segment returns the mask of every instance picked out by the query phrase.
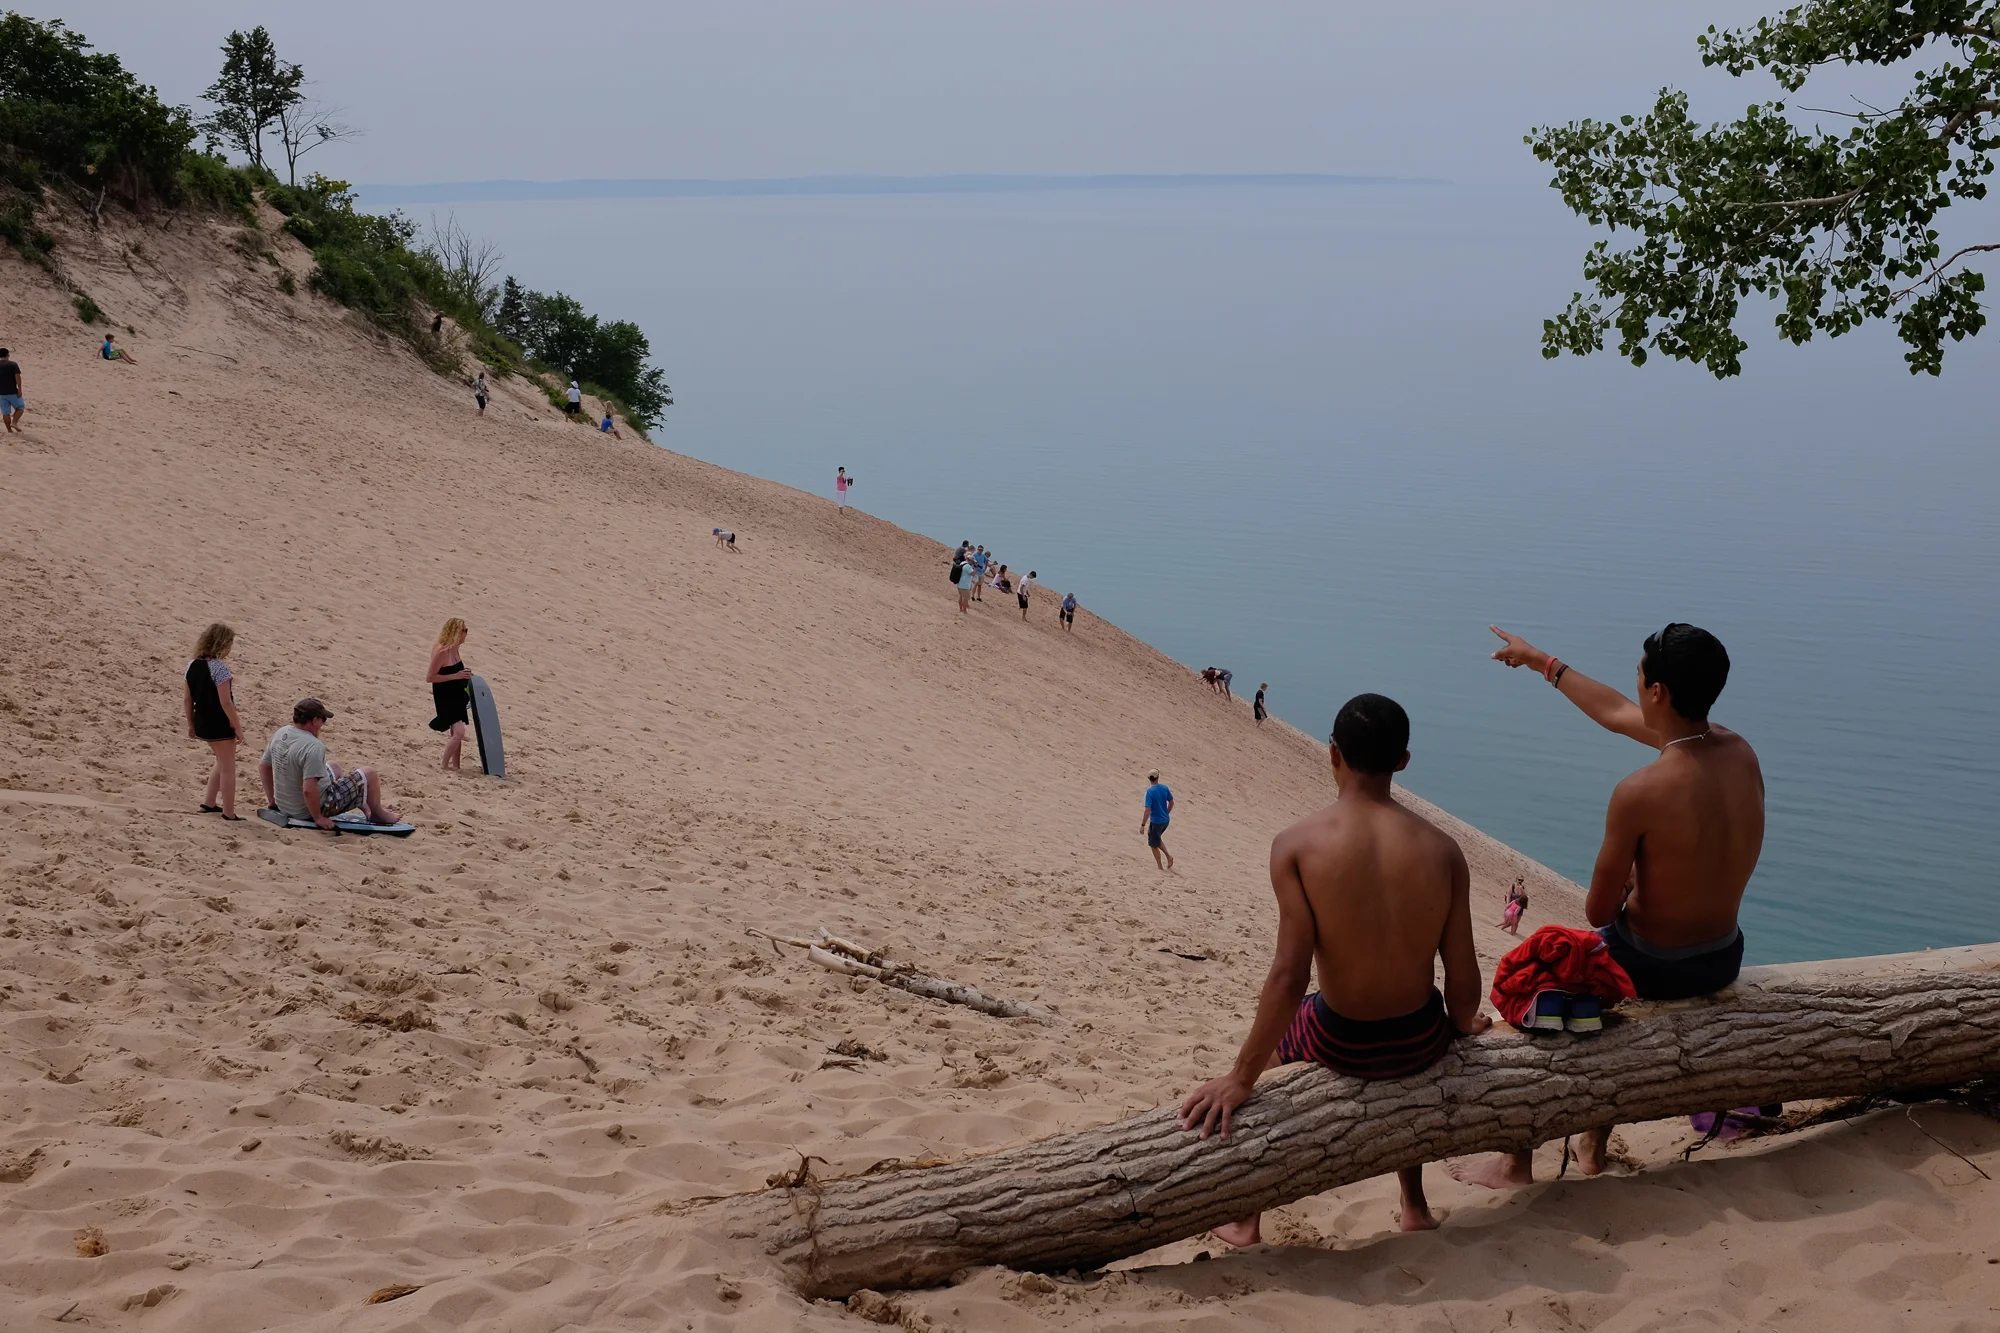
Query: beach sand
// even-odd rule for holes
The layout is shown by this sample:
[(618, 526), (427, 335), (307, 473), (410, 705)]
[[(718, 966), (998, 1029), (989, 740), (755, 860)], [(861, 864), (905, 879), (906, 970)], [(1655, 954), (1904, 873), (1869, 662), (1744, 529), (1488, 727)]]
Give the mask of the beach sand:
[[(914, 1329), (1994, 1329), (2000, 1312), (2000, 1126), (1965, 1109), (1930, 1105), (1697, 1152), (1683, 1122), (1622, 1131), (1631, 1170), (1496, 1197), (1430, 1173), (1442, 1231), (1395, 1235), (1392, 1180), (1365, 1182), (1272, 1213), (1258, 1250), (1184, 1241), (1091, 1278), (977, 1272), (953, 1287), (846, 1306), (800, 1301), (760, 1267), (755, 1247), (703, 1232), (661, 1206), (756, 1188), (810, 1156), (821, 1175), (989, 1149), (1172, 1101), (1234, 1057), (1267, 962), (1274, 915), (1264, 869), (1271, 835), (1334, 795), (1322, 744), (1214, 696), (1189, 671), (1088, 613), (1064, 636), (1047, 592), (1025, 626), (1009, 598), (958, 615), (941, 546), (860, 511), (562, 421), (537, 391), (503, 380), (484, 420), (464, 390), (303, 288), (311, 261), (267, 220), (265, 239), (301, 288), (287, 297), (233, 222), (62, 229), (66, 269), (118, 323), (139, 364), (104, 364), (66, 297), (8, 251), (5, 340), (27, 372), (27, 431), (0, 444), (0, 1011), (0, 1328), (268, 1329), (860, 1329), (869, 1318)], [(241, 813), (255, 810), (257, 751), (301, 695), (327, 701), (334, 759), (376, 765), (417, 835), (401, 841), (292, 833), (195, 814), (209, 757), (182, 733), (180, 675), (198, 630), (216, 618), (237, 628)], [(1059, 1026), (1015, 1024), (828, 974), (745, 934), (827, 928), (1004, 996), (1057, 1007)], [(423, 667), (442, 620), (470, 621), (465, 660), (493, 685), (507, 735), (508, 778), (441, 773)], [(1506, 883), (1527, 876), (1533, 925), (1581, 918), (1575, 886), (1442, 814), (1469, 855), (1485, 964), (1514, 942), (1495, 928)], [(1146, 772), (1173, 786), (1175, 875), (1158, 873), (1137, 830)], [(739, 557), (713, 547), (715, 525), (739, 532)], [(1410, 780), (1425, 774), (1421, 716)]]

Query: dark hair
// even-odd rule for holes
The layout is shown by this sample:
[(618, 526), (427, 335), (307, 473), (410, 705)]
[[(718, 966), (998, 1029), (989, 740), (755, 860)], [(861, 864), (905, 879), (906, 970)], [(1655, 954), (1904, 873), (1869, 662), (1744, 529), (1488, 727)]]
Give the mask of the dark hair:
[(0, 346), (0, 357), (5, 357), (9, 355), (9, 349)]
[(1730, 666), (1728, 654), (1718, 639), (1707, 631), (1692, 625), (1674, 621), (1644, 641), (1641, 669), (1645, 684), (1666, 686), (1674, 712), (1690, 721), (1704, 721), (1726, 683)]
[(1369, 693), (1355, 696), (1341, 708), (1335, 720), (1333, 738), (1349, 768), (1366, 774), (1386, 774), (1395, 772), (1408, 753), (1409, 721), (1406, 711), (1393, 700), (1381, 695)]
[(298, 701), (293, 710), (293, 724), (301, 727), (316, 719), (330, 719), (334, 715), (316, 698), (309, 698)]

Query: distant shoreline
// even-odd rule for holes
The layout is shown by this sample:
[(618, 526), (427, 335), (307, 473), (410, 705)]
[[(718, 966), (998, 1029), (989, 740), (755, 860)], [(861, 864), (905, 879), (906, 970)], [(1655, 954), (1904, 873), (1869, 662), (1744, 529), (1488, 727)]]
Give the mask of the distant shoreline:
[(1409, 186), (1430, 187), (1449, 184), (1441, 179), (1361, 175), (1285, 173), (1277, 174), (1191, 174), (835, 176), (727, 179), (585, 179), (558, 181), (498, 180), (356, 186), (357, 194), (371, 206), (550, 199), (920, 195), (1202, 189), (1312, 189)]

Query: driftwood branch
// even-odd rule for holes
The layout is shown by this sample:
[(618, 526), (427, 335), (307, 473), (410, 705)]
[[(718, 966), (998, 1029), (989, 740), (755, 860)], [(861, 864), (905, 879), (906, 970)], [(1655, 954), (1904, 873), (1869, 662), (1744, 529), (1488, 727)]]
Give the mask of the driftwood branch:
[(861, 1289), (934, 1285), (969, 1267), (998, 1264), (1030, 1269), (1090, 1268), (1347, 1183), (1425, 1162), (1486, 1150), (1519, 1150), (1598, 1125), (1656, 1119), (1724, 1107), (1865, 1094), (1950, 1083), (2000, 1071), (2000, 945), (1892, 957), (1752, 970), (1722, 995), (1675, 1005), (1638, 1005), (1596, 1038), (1533, 1038), (1508, 1030), (1461, 1042), (1433, 1069), (1410, 1079), (1366, 1083), (1299, 1065), (1269, 1075), (1238, 1113), (1232, 1138), (1203, 1140), (1180, 1129), (1171, 1106), (1121, 1122), (958, 1162), (778, 1188), (731, 1202), (730, 1234), (758, 1237), (809, 1297), (843, 1297)]
[(805, 949), (810, 960), (828, 970), (861, 977), (923, 997), (958, 1004), (999, 1018), (1020, 1018), (1051, 1024), (1057, 1019), (1051, 1010), (1026, 1002), (990, 996), (969, 985), (930, 974), (913, 965), (889, 959), (879, 952), (839, 937), (822, 928), (817, 939), (782, 936), (750, 927), (745, 933), (770, 941), (774, 945)]

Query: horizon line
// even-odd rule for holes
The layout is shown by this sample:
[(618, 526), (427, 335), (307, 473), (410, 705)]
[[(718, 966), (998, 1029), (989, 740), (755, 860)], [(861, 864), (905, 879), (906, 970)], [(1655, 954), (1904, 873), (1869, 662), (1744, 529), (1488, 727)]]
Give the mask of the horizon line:
[(1214, 188), (1323, 188), (1444, 185), (1450, 182), (1436, 178), (1314, 173), (1209, 174), (1113, 174), (1073, 175), (958, 174), (930, 176), (839, 175), (761, 178), (608, 178), (541, 181), (510, 179), (474, 181), (358, 185), (356, 193), (373, 204), (512, 201), (538, 199), (918, 195)]

